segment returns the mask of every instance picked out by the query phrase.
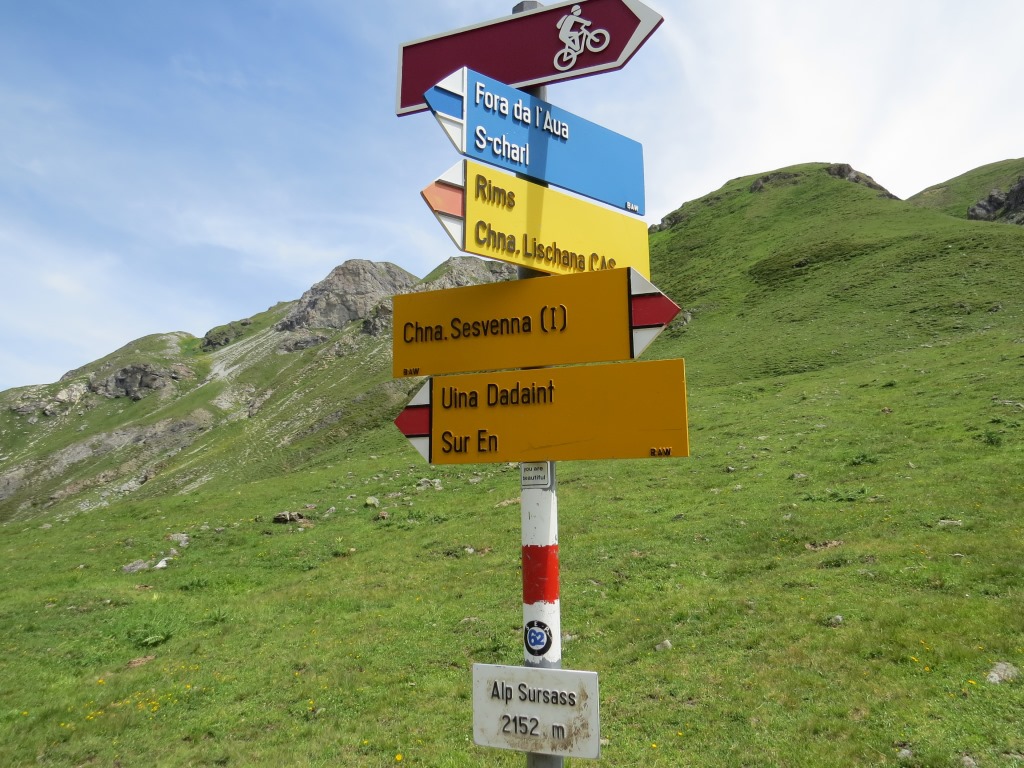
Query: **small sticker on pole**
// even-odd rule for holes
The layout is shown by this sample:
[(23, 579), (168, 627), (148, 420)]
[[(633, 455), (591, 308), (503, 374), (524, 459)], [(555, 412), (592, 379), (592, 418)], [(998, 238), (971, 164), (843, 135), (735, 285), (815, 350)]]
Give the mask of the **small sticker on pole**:
[(552, 462), (530, 462), (521, 464), (521, 487), (524, 489), (530, 488), (543, 489), (551, 489), (554, 475)]

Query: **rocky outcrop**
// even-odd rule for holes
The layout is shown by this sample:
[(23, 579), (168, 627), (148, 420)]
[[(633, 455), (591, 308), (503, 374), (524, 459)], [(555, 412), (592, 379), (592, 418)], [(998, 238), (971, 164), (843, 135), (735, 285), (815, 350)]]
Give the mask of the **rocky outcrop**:
[(449, 258), (414, 290), (439, 290), (457, 287), (502, 281), (516, 278), (517, 270), (515, 266), (504, 262), (480, 259), (473, 257), (462, 256)]
[(41, 412), (45, 416), (51, 417), (67, 413), (75, 406), (79, 405), (90, 391), (84, 382), (79, 381), (60, 389), (54, 395), (46, 397), (39, 397), (40, 392), (45, 389), (41, 387), (31, 388), (9, 407), (12, 412), (22, 416), (31, 416), (30, 423), (35, 423), (37, 414)]
[(57, 403), (71, 405), (78, 404), (88, 391), (87, 385), (83, 382), (75, 382), (68, 386), (59, 390), (53, 398)]
[(93, 392), (108, 398), (128, 397), (136, 401), (141, 399), (150, 391), (158, 390), (166, 387), (171, 375), (169, 370), (149, 364), (137, 364), (124, 367), (102, 379), (92, 378), (89, 382), (89, 389)]
[(650, 235), (661, 231), (670, 229), (676, 224), (685, 221), (687, 217), (682, 207), (662, 218), (660, 222), (653, 224), (648, 227), (648, 234)]
[[(876, 182), (869, 176), (853, 169), (849, 164), (841, 163), (835, 163), (823, 168), (829, 176), (865, 186), (879, 192), (880, 196), (892, 199), (899, 199)], [(754, 180), (749, 188), (750, 193), (762, 192), (767, 187), (797, 184), (804, 174), (799, 172), (777, 171), (760, 177)]]
[(784, 184), (795, 184), (802, 174), (787, 172), (775, 172), (760, 177), (751, 184), (749, 191), (753, 193), (763, 191), (766, 186), (778, 186)]
[(252, 324), (252, 319), (244, 319), (240, 321), (233, 322), (223, 326), (219, 326), (208, 331), (202, 340), (201, 347), (204, 351), (211, 351), (226, 346), (242, 336), (245, 332), (245, 329)]
[(862, 185), (880, 192), (880, 196), (892, 199), (900, 199), (898, 198), (876, 182), (868, 175), (858, 172), (849, 165), (850, 164), (832, 164), (826, 168), (826, 172), (833, 177), (838, 178)]
[[(136, 361), (140, 359), (156, 359), (169, 363), (182, 355), (183, 345), (194, 338), (191, 334), (179, 331), (161, 334), (154, 334), (137, 339), (116, 350), (105, 358), (71, 370), (60, 376), (59, 383), (87, 377), (98, 380), (108, 375), (119, 365), (126, 361)], [(190, 378), (195, 374), (185, 365), (178, 363), (170, 366), (173, 378)]]
[(398, 266), (387, 262), (379, 263), (363, 260), (350, 260), (335, 268), (325, 279), (306, 291), (289, 313), (275, 328), (280, 331), (317, 328), (341, 329), (353, 321), (367, 318), (374, 307), (394, 294), (408, 291), (419, 282), (418, 278)]
[(305, 329), (300, 330), (288, 333), (286, 337), (278, 346), (278, 350), (286, 353), (299, 351), (312, 348), (324, 343), (328, 337), (322, 334), (315, 334)]
[(1004, 214), (1008, 222), (1024, 225), (1024, 176), (1018, 178), (1017, 182), (1013, 185), (1007, 195), (1006, 202), (1004, 208)]
[(363, 333), (373, 337), (377, 337), (390, 333), (393, 321), (393, 302), (389, 299), (380, 303), (371, 311), (370, 316), (364, 319), (361, 329)]
[[(517, 271), (515, 266), (504, 262), (481, 259), (469, 256), (459, 256), (448, 259), (411, 291), (432, 291), (516, 279)], [(372, 308), (363, 321), (361, 331), (366, 334), (375, 337), (390, 333), (393, 319), (393, 308), (390, 296)]]
[(998, 212), (1006, 203), (1006, 194), (998, 189), (993, 189), (987, 197), (978, 201), (968, 209), (967, 218), (973, 220), (991, 221), (995, 219)]
[(29, 478), (36, 465), (35, 462), (30, 462), (24, 465), (16, 466), (4, 472), (0, 472), (0, 501), (3, 501), (12, 496), (24, 485)]
[(379, 263), (362, 260), (351, 260), (335, 268), (325, 279), (308, 290), (275, 328), (279, 331), (322, 328), (341, 329), (356, 320), (363, 320), (362, 331), (375, 337), (390, 329), (392, 312), (391, 297), (396, 294), (414, 291), (437, 290), (513, 279), (516, 275), (516, 267), (506, 263), (469, 257), (453, 257), (436, 269), (432, 275), (422, 281), (410, 273), (390, 263)]
[(1024, 175), (1017, 180), (1007, 193), (997, 189), (992, 189), (987, 197), (978, 201), (968, 209), (967, 218), (972, 220), (989, 221), (999, 220), (1024, 226)]

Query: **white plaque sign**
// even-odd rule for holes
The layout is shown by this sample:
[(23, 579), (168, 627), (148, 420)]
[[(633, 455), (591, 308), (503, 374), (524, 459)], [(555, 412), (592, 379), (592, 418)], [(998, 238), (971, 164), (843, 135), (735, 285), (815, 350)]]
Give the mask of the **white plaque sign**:
[(521, 488), (538, 488), (547, 489), (551, 488), (553, 472), (552, 462), (530, 462), (521, 464)]
[(534, 753), (597, 759), (600, 755), (598, 675), (594, 672), (498, 665), (473, 664), (473, 718), (474, 742), (479, 745)]

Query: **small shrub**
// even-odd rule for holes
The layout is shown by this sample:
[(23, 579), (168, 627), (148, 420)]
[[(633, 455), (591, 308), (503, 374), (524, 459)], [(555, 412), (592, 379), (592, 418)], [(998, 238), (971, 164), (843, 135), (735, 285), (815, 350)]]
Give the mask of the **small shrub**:
[(128, 640), (135, 646), (141, 649), (154, 648), (167, 642), (172, 638), (172, 633), (168, 630), (155, 630), (151, 627), (144, 626), (130, 630), (127, 634)]
[(213, 625), (226, 623), (230, 621), (230, 616), (226, 609), (222, 608), (215, 608), (209, 615), (207, 619), (208, 623), (213, 624)]
[(1000, 431), (987, 430), (980, 435), (975, 436), (977, 440), (981, 441), (983, 444), (995, 447), (999, 447), (1003, 445), (1003, 436)]
[(849, 461), (850, 466), (861, 466), (867, 464), (878, 464), (878, 459), (862, 452)]
[(206, 588), (209, 584), (209, 580), (205, 577), (197, 576), (179, 585), (178, 589), (185, 592), (198, 590)]

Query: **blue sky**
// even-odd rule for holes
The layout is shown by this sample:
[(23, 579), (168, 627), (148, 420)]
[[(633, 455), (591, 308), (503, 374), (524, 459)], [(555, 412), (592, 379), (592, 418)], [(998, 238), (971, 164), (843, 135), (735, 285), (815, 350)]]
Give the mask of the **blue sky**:
[[(455, 252), (418, 192), (458, 158), (429, 114), (394, 117), (398, 44), (506, 15), (513, 0), (376, 0), (362, 3), (316, 0), (0, 0), (0, 389), (48, 382), (145, 334), (180, 330), (200, 335), (210, 328), (294, 298), (350, 257), (393, 262), (421, 276)], [(645, 0), (667, 20), (624, 70), (549, 87), (548, 101), (640, 141), (644, 145), (649, 223), (733, 178), (807, 161), (848, 162), (902, 198), (982, 164), (1023, 155), (1024, 102), (1014, 92), (1024, 77), (1018, 33), (1024, 28), (1024, 2), (997, 0), (979, 6), (952, 0)]]

